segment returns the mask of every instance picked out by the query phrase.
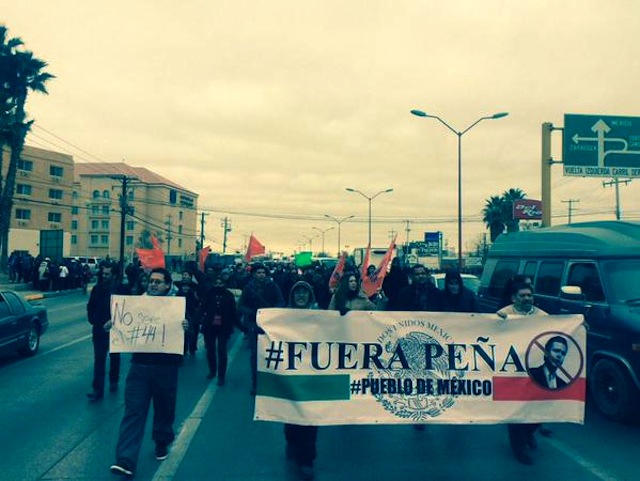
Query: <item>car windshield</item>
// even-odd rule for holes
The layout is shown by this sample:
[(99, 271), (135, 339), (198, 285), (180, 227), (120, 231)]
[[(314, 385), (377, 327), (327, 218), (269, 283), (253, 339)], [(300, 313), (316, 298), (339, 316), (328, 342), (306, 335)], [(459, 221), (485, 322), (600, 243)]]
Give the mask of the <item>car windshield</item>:
[(640, 259), (636, 260), (624, 260), (608, 261), (603, 264), (604, 268), (605, 283), (608, 289), (609, 296), (612, 303), (618, 303), (631, 301), (640, 303)]

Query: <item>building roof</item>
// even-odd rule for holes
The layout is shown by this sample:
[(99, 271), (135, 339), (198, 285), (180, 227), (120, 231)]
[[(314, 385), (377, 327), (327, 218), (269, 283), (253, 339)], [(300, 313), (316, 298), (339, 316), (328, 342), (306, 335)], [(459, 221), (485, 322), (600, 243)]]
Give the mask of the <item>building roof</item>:
[(166, 178), (143, 167), (134, 167), (124, 163), (95, 163), (75, 163), (75, 182), (80, 181), (80, 177), (85, 176), (101, 177), (108, 176), (123, 176), (134, 177), (141, 182), (147, 184), (160, 184), (175, 188), (191, 194), (196, 197), (199, 195), (173, 182)]

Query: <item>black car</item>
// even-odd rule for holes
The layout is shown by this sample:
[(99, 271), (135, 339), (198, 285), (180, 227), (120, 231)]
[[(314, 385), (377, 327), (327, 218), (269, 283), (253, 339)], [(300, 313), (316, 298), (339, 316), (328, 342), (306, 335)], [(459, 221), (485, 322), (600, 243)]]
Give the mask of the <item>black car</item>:
[(27, 357), (35, 355), (39, 349), (41, 335), (45, 332), (48, 326), (48, 319), (46, 307), (39, 305), (32, 305), (18, 294), (12, 291), (0, 291), (0, 355), (17, 351), (21, 355)]

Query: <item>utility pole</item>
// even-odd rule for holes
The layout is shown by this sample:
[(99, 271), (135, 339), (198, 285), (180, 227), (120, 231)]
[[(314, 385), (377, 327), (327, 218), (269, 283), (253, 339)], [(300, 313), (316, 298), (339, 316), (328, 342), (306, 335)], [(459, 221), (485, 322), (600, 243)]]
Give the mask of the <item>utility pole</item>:
[(205, 216), (210, 214), (203, 212), (201, 212), (200, 227), (200, 249), (203, 249), (204, 247), (205, 233), (204, 235)]
[(225, 218), (221, 220), (221, 225), (223, 228), (223, 254), (226, 253), (227, 239), (227, 235), (232, 229), (231, 230), (230, 220), (229, 218), (225, 216)]
[(171, 255), (171, 248), (172, 232), (171, 227), (172, 229), (172, 215), (168, 213), (167, 217), (168, 219), (165, 223), (166, 226), (167, 224), (167, 255)]
[(615, 210), (616, 220), (620, 220), (621, 218), (620, 202), (619, 189), (619, 184), (623, 182), (626, 186), (631, 180), (629, 179), (621, 180), (616, 176), (614, 179), (608, 182), (603, 182), (603, 187), (615, 185), (615, 199), (616, 205)]
[(126, 217), (131, 209), (128, 203), (129, 190), (130, 186), (129, 181), (137, 179), (136, 177), (129, 177), (125, 175), (119, 175), (112, 178), (121, 182), (121, 191), (119, 201), (121, 213), (120, 220), (120, 239), (119, 254), (120, 276), (124, 272), (125, 242), (125, 237)]
[(392, 229), (388, 232), (389, 236), (389, 239), (391, 242), (398, 233), (394, 230)]
[(571, 224), (572, 217), (573, 203), (578, 203), (581, 201), (578, 199), (571, 199), (567, 200), (563, 200), (560, 202), (564, 203), (568, 203), (569, 204), (568, 211), (568, 224)]

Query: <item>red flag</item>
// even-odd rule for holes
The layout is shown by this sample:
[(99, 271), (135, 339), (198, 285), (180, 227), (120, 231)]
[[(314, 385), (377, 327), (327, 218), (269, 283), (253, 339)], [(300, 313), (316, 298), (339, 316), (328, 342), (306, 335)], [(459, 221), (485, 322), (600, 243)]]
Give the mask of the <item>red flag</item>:
[(370, 297), (380, 290), (384, 279), (388, 273), (388, 269), (392, 259), (397, 235), (393, 239), (388, 249), (377, 268), (372, 277), (364, 275), (362, 282), (362, 288), (366, 295)]
[(336, 288), (341, 279), (343, 275), (344, 268), (346, 263), (347, 252), (343, 251), (341, 256), (333, 271), (329, 280), (329, 288), (332, 290)]
[(367, 275), (367, 270), (369, 265), (370, 259), (370, 252), (371, 248), (369, 243), (366, 251), (365, 256), (362, 262), (361, 269), (361, 279), (364, 279)]
[(206, 246), (206, 247), (200, 250), (198, 255), (199, 261), (199, 266), (200, 270), (204, 272), (204, 270), (205, 262), (211, 250), (210, 246)]
[(147, 249), (137, 248), (136, 251), (141, 264), (144, 269), (165, 268), (165, 259), (164, 254), (160, 247), (159, 243), (156, 237), (152, 235), (151, 240), (153, 245), (153, 249)]
[(251, 234), (247, 250), (245, 257), (245, 262), (250, 262), (251, 258), (257, 255), (265, 254), (265, 246), (259, 242), (255, 236)]

